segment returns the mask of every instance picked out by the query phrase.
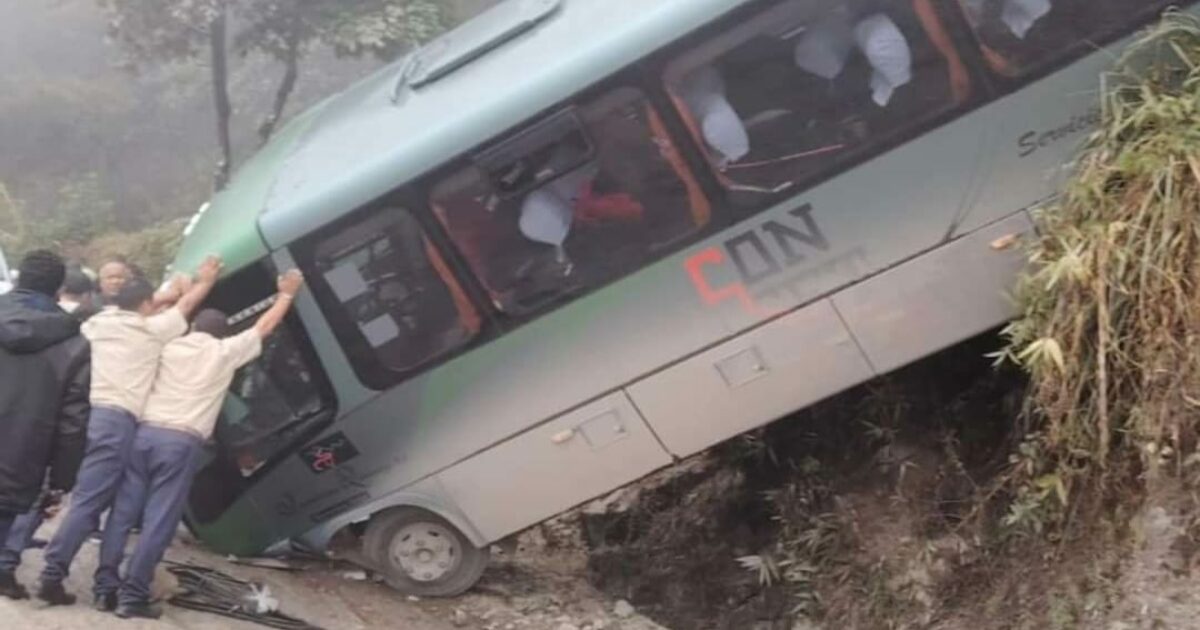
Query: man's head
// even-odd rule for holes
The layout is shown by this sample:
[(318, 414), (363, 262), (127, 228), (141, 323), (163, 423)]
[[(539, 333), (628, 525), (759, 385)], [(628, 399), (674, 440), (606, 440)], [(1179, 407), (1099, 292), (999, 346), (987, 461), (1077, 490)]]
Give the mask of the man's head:
[(65, 266), (61, 257), (54, 253), (46, 250), (36, 250), (28, 253), (22, 260), (19, 266), (18, 288), (36, 292), (51, 297), (56, 296), (63, 283), (65, 272)]
[(104, 264), (100, 269), (99, 274), (99, 287), (102, 297), (112, 300), (117, 298), (123, 287), (130, 281), (131, 275), (129, 267), (123, 262), (115, 261)]
[(83, 299), (92, 292), (94, 286), (92, 281), (81, 269), (72, 269), (67, 272), (60, 292), (62, 297), (73, 299), (78, 301)]
[(195, 318), (192, 327), (192, 331), (196, 333), (202, 333), (210, 335), (215, 338), (220, 339), (227, 337), (230, 331), (228, 323), (228, 318), (226, 314), (216, 309), (206, 309), (199, 312)]
[(154, 313), (154, 298), (155, 288), (143, 279), (132, 279), (123, 283), (113, 300), (116, 306), (122, 310), (135, 312), (145, 316)]

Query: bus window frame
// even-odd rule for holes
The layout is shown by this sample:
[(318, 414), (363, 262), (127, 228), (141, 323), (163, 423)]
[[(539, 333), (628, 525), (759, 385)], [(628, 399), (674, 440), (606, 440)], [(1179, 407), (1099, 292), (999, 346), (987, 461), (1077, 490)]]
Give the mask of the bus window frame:
[[(396, 190), (303, 237), (291, 245), (290, 249), (301, 270), (311, 279), (321, 276), (315, 265), (317, 247), (323, 239), (374, 214), (391, 210), (408, 212), (421, 228), (431, 247), (435, 249), (464, 293), (480, 319), (480, 329), (465, 342), (403, 370), (389, 368), (377, 359), (363, 361), (345, 340), (346, 331), (358, 331), (358, 327), (350, 319), (332, 291), (324, 282), (310, 282), (306, 285), (312, 293), (320, 314), (324, 317), (343, 355), (362, 385), (378, 392), (387, 391), (495, 339), (498, 335), (494, 310), (488, 302), (480, 302), (478, 292), (482, 290), (474, 277), (464, 278), (462, 263), (457, 254), (446, 249), (447, 244), (439, 232), (436, 218), (428, 215), (428, 210), (422, 205), (413, 205), (419, 197), (413, 193), (413, 187), (409, 185)], [(361, 331), (352, 334), (361, 336)]]
[[(704, 164), (703, 157), (696, 154), (680, 131), (685, 128), (674, 109), (666, 105), (669, 101), (644, 69), (644, 59), (617, 71), (526, 119), (521, 123), (492, 137), (419, 178), (413, 189), (420, 192), (421, 215), (426, 215), (449, 249), (443, 253), (448, 254), (479, 289), (487, 310), (497, 325), (497, 332), (502, 335), (528, 324), (593, 293), (625, 279), (732, 225), (712, 186), (717, 181), (698, 168)], [(507, 312), (496, 306), (487, 287), (477, 275), (448, 229), (436, 215), (433, 196), (439, 184), (467, 169), (476, 168), (486, 180), (486, 171), (478, 168), (474, 158), (480, 153), (513, 140), (547, 120), (566, 110), (574, 110), (622, 89), (635, 90), (657, 114), (678, 153), (710, 205), (711, 214), (707, 223), (694, 229), (668, 246), (648, 256), (631, 269), (599, 283), (590, 284), (576, 291), (565, 293), (527, 312)]]
[(949, 0), (949, 11), (955, 14), (969, 42), (971, 56), (979, 58), (988, 81), (993, 87), (995, 94), (988, 102), (994, 101), (1017, 92), (1024, 88), (1047, 78), (1089, 56), (1105, 49), (1124, 39), (1135, 35), (1141, 30), (1161, 18), (1165, 11), (1174, 7), (1184, 11), (1197, 4), (1200, 0), (1173, 0), (1163, 6), (1145, 9), (1145, 14), (1136, 17), (1130, 22), (1101, 35), (1079, 40), (1072, 44), (1055, 52), (1055, 59), (1039, 63), (1032, 69), (1020, 72), (1015, 76), (1006, 76), (992, 69), (984, 59), (983, 49), (984, 43), (980, 38), (975, 27), (971, 25), (958, 0)]
[(737, 204), (732, 199), (730, 190), (720, 182), (720, 178), (699, 138), (692, 133), (679, 110), (668, 80), (673, 66), (714, 46), (717, 40), (746, 22), (778, 10), (781, 3), (788, 0), (761, 0), (743, 6), (666, 47), (650, 56), (647, 71), (666, 101), (670, 103), (670, 115), (685, 130), (678, 142), (698, 158), (703, 166), (703, 175), (719, 193), (712, 200), (735, 224), (805, 194), (823, 183), (907, 144), (996, 100), (1003, 95), (996, 91), (981, 54), (974, 42), (973, 32), (953, 0), (931, 0), (935, 15), (945, 29), (971, 80), (971, 94), (963, 103), (951, 104), (937, 115), (910, 126), (888, 133), (880, 139), (866, 142), (852, 151), (849, 157), (831, 160), (821, 168), (794, 182), (793, 186), (777, 193), (759, 195), (760, 202), (752, 204)]

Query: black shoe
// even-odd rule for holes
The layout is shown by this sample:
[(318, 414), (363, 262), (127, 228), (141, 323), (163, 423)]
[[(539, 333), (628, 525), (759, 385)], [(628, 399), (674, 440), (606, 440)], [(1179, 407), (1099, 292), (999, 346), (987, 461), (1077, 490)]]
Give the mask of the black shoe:
[(159, 619), (162, 615), (162, 610), (157, 606), (147, 603), (128, 604), (122, 603), (116, 607), (115, 612), (116, 616), (125, 619), (139, 618), (150, 619)]
[(77, 600), (73, 594), (66, 592), (61, 582), (42, 582), (36, 597), (50, 606), (67, 606), (75, 604)]
[(108, 593), (104, 594), (99, 594), (94, 597), (93, 606), (95, 609), (101, 612), (114, 612), (118, 605), (118, 599), (116, 593)]
[(15, 574), (8, 572), (0, 571), (0, 596), (14, 600), (24, 600), (29, 598), (29, 593), (16, 579)]

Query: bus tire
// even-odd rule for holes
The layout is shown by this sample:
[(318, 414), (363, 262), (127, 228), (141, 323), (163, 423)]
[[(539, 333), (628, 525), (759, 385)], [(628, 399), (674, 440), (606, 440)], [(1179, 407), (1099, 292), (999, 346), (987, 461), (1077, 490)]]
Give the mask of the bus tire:
[(363, 553), (390, 586), (403, 594), (427, 597), (453, 597), (466, 591), (476, 584), (488, 564), (490, 554), (488, 548), (478, 549), (453, 525), (438, 515), (423, 509), (412, 507), (399, 507), (378, 513), (370, 519), (363, 541)]

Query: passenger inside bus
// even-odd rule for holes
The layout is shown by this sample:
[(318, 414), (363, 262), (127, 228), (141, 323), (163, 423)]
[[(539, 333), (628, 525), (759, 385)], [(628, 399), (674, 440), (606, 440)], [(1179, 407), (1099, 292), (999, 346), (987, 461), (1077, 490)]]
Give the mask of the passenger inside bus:
[[(663, 130), (661, 120), (638, 91), (621, 88), (575, 110), (582, 128), (570, 127), (546, 147), (511, 156), (490, 175), (487, 168), (475, 164), (443, 178), (432, 190), (432, 205), (458, 247), (500, 310), (516, 314), (527, 313), (564, 296), (606, 281), (692, 233), (709, 220), (709, 207), (697, 184)], [(511, 182), (535, 182), (526, 187)]]
[(1015, 77), (1034, 69), (1043, 63), (1053, 62), (1060, 52), (1079, 45), (1096, 46), (1095, 33), (1116, 32), (1131, 20), (1143, 14), (1148, 14), (1170, 3), (1162, 0), (959, 0), (960, 5), (979, 41), (980, 48), (991, 69), (1002, 76)]
[(929, 0), (857, 0), (829, 4), (815, 17), (808, 2), (785, 1), (677, 61), (668, 70), (667, 83), (685, 119), (705, 148), (724, 186), (753, 205), (763, 194), (780, 193), (855, 153), (855, 149), (970, 98), (970, 77)]

